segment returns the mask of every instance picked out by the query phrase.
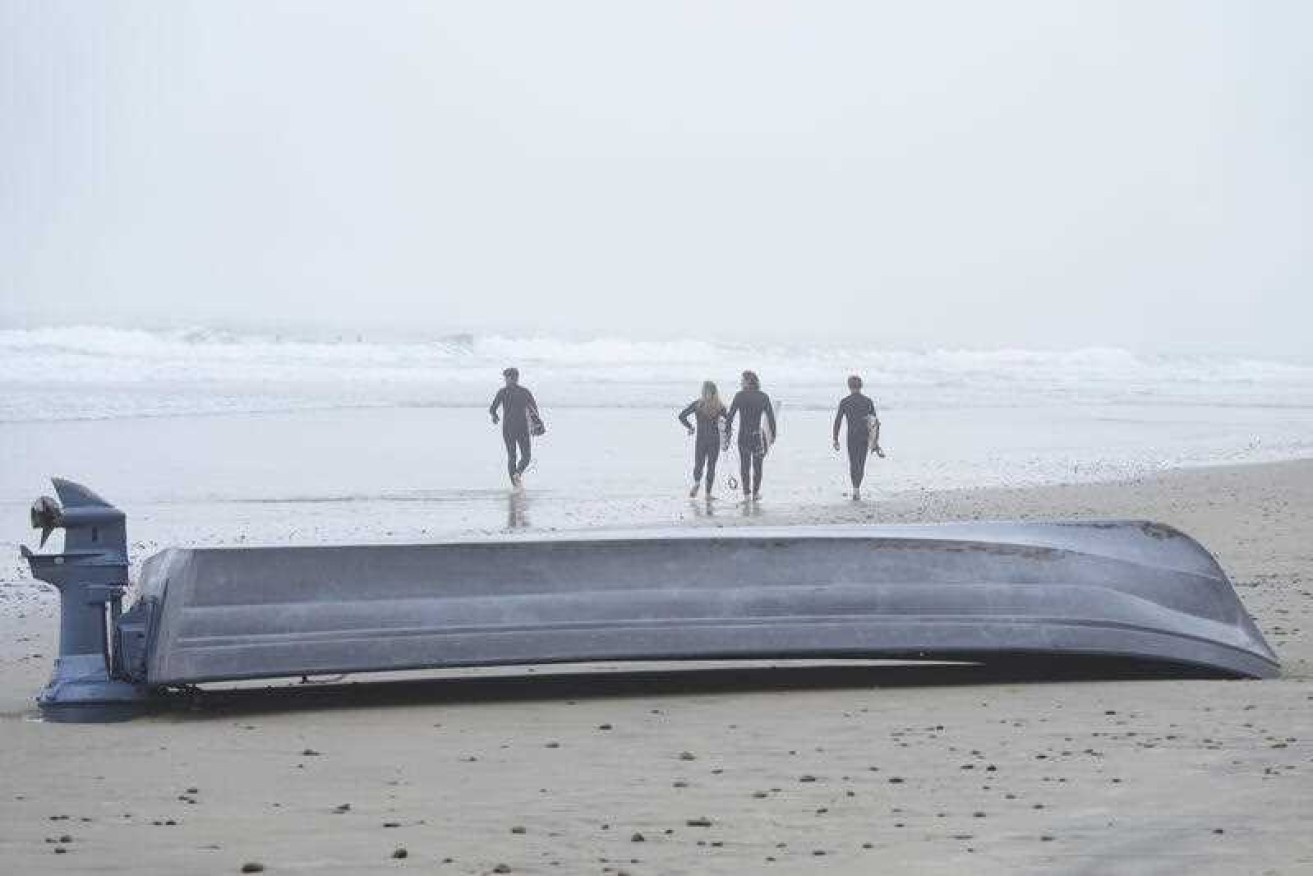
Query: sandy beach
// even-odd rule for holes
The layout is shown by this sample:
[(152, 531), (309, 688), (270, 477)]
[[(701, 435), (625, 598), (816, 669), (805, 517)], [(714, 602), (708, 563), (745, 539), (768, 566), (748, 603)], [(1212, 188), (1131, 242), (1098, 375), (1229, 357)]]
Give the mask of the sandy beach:
[(631, 873), (835, 872), (1296, 873), (1313, 871), (1313, 747), (1313, 627), (1312, 461), (1175, 471), (1132, 482), (1020, 489), (926, 492), (874, 503), (702, 521), (726, 524), (1132, 516), (1165, 521), (1195, 536), (1216, 554), (1283, 663), (1283, 677), (1272, 681), (1024, 679), (971, 668), (859, 665), (647, 667), (635, 672), (580, 675), (575, 669), (445, 673), (425, 679), (211, 698), (205, 707), (109, 725), (55, 725), (38, 722), (31, 698), (47, 677), (57, 631), (53, 596), (6, 605), (0, 656), (0, 855), (5, 873), (236, 873), (258, 863), (266, 872)]
[[(1109, 874), (1313, 876), (1313, 162), (1313, 3), (848, 3), (548, 4), (0, 1), (0, 776), (0, 876), (43, 874), (629, 874)], [(78, 725), (38, 711), (67, 627), (58, 692), (89, 689), (103, 620), (118, 681), (154, 686), (132, 720)], [(68, 617), (19, 546), (37, 549), (40, 574), (80, 585)], [(956, 656), (951, 660), (784, 660), (787, 655)], [(690, 655), (773, 659), (619, 663), (617, 657)], [(122, 591), (129, 615), (111, 621), (91, 606)], [(1202, 544), (1233, 582), (1241, 610), (1206, 557), (1175, 530)]]

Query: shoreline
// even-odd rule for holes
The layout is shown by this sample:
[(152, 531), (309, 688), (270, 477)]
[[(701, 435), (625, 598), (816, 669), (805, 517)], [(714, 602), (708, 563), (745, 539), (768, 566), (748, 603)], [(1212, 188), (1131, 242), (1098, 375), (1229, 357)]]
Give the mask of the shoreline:
[(8, 782), (0, 801), (0, 857), (22, 872), (236, 873), (244, 862), (259, 861), (269, 872), (394, 873), (404, 869), (480, 875), (503, 863), (514, 873), (584, 873), (899, 872), (1295, 873), (1312, 868), (1313, 709), (1313, 460), (1171, 470), (1131, 481), (1041, 487), (952, 490), (719, 520), (724, 525), (891, 522), (998, 518), (1133, 517), (1168, 523), (1196, 538), (1219, 560), (1282, 662), (1282, 677), (1265, 681), (1065, 679), (1037, 681), (960, 669), (861, 665), (637, 668), (600, 678), (530, 667), (364, 686), (332, 691), (290, 690), (201, 711), (166, 713), (110, 726), (35, 723), (32, 699), (49, 672), (57, 625), (53, 592), (20, 612), (0, 611), (0, 766)]

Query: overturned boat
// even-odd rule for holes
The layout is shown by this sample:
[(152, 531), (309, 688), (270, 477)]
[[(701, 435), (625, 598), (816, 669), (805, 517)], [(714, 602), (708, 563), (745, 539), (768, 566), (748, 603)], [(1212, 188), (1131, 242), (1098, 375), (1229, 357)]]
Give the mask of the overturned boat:
[(52, 679), (38, 700), (46, 714), (67, 720), (100, 720), (133, 710), (167, 689), (210, 682), (454, 667), (577, 662), (835, 658), (990, 661), (1096, 657), (1143, 661), (1187, 673), (1260, 678), (1278, 675), (1279, 664), (1215, 559), (1193, 539), (1165, 525), (1130, 521), (658, 530), (473, 539), (417, 545), (168, 549), (145, 561), (134, 603), (124, 612), (128, 567), (124, 514), (81, 485), (55, 478), (58, 500), (43, 496), (33, 506), (32, 521), (45, 539), (58, 527), (65, 531), (65, 551), (55, 555), (22, 550), (35, 577), (59, 587), (62, 599), (60, 654)]

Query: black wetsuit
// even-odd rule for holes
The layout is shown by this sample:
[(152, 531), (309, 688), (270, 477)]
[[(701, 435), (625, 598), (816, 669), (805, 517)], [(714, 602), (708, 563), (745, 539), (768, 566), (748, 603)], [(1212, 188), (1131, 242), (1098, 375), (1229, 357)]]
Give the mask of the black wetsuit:
[(777, 434), (775, 416), (769, 396), (758, 389), (740, 390), (734, 397), (726, 420), (732, 425), (735, 414), (739, 415), (738, 447), (740, 458), (740, 482), (744, 493), (758, 494), (761, 486), (764, 448), (761, 435), (763, 413), (766, 417), (772, 437)]
[(860, 488), (863, 479), (867, 459), (870, 451), (868, 426), (866, 418), (876, 413), (873, 401), (859, 392), (853, 392), (839, 403), (834, 422), (833, 429), (836, 440), (840, 421), (847, 418), (847, 447), (850, 464), (850, 476), (854, 489)]
[(690, 415), (696, 415), (695, 459), (693, 473), (694, 484), (701, 482), (704, 469), (706, 473), (706, 486), (709, 494), (713, 487), (718, 457), (721, 451), (721, 442), (720, 421), (727, 416), (722, 405), (710, 418), (704, 413), (699, 400), (690, 403), (678, 416), (679, 421), (687, 428), (694, 428), (688, 419)]
[[(528, 414), (530, 410), (537, 411), (536, 401), (530, 391), (518, 385), (504, 387), (498, 391), (489, 409), (491, 415), (496, 416), (498, 407), (502, 407), (501, 424), (506, 448), (508, 473), (513, 480), (527, 468), (531, 459), (531, 440)], [(520, 457), (517, 463), (517, 448)]]

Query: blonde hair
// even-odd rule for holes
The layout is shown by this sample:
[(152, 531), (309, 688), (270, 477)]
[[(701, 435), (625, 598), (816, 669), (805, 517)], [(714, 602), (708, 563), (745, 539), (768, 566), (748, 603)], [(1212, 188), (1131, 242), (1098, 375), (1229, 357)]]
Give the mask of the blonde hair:
[(726, 409), (719, 396), (716, 384), (709, 380), (703, 382), (701, 396), (697, 404), (699, 412), (706, 418), (712, 418), (718, 415)]

